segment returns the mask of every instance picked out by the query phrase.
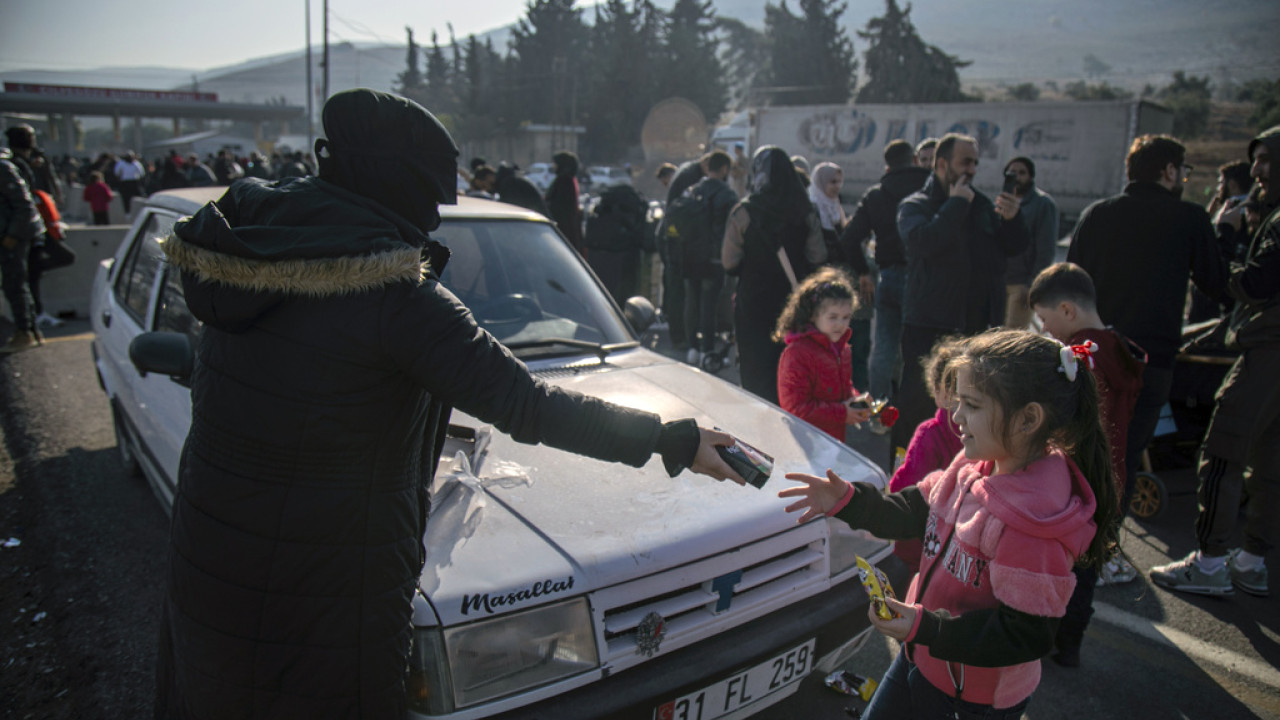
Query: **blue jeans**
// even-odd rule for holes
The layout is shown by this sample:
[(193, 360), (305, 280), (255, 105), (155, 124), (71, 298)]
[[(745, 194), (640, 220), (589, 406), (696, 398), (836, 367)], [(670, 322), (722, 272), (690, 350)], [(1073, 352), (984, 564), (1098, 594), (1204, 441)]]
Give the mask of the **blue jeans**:
[(999, 709), (954, 698), (931, 684), (907, 658), (904, 649), (893, 662), (881, 681), (868, 707), (862, 716), (864, 720), (1017, 720), (1022, 717), (1029, 702), (1029, 698), (1010, 708)]
[(898, 373), (901, 362), (901, 341), (903, 322), (903, 306), (907, 269), (904, 264), (879, 270), (880, 276), (876, 291), (874, 339), (870, 356), (868, 391), (876, 398), (892, 398), (894, 394), (894, 376)]

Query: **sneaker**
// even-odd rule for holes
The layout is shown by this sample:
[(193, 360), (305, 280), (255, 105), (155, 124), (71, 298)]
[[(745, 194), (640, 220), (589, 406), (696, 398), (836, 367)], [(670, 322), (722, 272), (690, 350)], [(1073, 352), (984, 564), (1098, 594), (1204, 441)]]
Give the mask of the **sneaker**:
[(1150, 580), (1157, 585), (1172, 590), (1204, 595), (1234, 595), (1231, 578), (1226, 565), (1211, 573), (1203, 571), (1198, 562), (1198, 552), (1193, 551), (1184, 559), (1161, 566), (1153, 567), (1149, 572)]
[(5, 355), (39, 347), (41, 343), (40, 337), (34, 331), (17, 331), (9, 341), (9, 342), (0, 348), (0, 355)]
[(63, 325), (64, 321), (58, 318), (49, 315), (45, 313), (40, 313), (35, 320), (37, 327), (44, 327), (55, 328)]
[(1107, 585), (1123, 584), (1136, 579), (1138, 572), (1123, 556), (1118, 555), (1105, 563), (1098, 575), (1096, 586), (1101, 587)]
[(1246, 593), (1259, 597), (1269, 597), (1267, 567), (1263, 565), (1251, 570), (1238, 569), (1235, 564), (1236, 556), (1241, 550), (1235, 549), (1228, 553), (1227, 564), (1232, 585)]
[(702, 353), (695, 348), (691, 348), (687, 351), (686, 358), (686, 362), (690, 365), (697, 367), (701, 365)]

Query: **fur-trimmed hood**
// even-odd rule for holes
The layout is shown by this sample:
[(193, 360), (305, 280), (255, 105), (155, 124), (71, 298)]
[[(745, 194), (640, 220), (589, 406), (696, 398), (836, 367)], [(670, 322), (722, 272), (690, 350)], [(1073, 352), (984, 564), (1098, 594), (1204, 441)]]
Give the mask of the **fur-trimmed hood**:
[(398, 282), (420, 283), (430, 271), (423, 261), (423, 249), (430, 241), (407, 221), (376, 202), (314, 177), (273, 183), (251, 178), (236, 183), (215, 203), (211, 203), (189, 218), (178, 222), (163, 247), (170, 263), (182, 271), (188, 307), (199, 320), (231, 332), (243, 330), (284, 298), (295, 296), (318, 298), (360, 293)]

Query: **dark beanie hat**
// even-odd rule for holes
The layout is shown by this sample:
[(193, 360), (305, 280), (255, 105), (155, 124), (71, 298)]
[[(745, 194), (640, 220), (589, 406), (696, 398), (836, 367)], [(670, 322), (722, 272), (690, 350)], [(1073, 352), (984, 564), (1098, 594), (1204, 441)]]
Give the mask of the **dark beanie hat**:
[(1021, 163), (1025, 165), (1031, 178), (1035, 178), (1036, 174), (1035, 164), (1030, 158), (1023, 156), (1018, 156), (1009, 160), (1004, 167), (1004, 171), (1008, 171), (1010, 165), (1014, 163)]
[(458, 148), (444, 126), (425, 108), (409, 99), (376, 90), (358, 88), (334, 94), (324, 105), (322, 117), (326, 138), (316, 140), (315, 149), (321, 178), (379, 202), (401, 215), (425, 232), (435, 229), (439, 222), (437, 204), (456, 204)]
[(20, 150), (32, 149), (34, 147), (35, 135), (34, 129), (29, 125), (22, 124), (10, 127), (5, 130), (9, 146), (13, 149)]

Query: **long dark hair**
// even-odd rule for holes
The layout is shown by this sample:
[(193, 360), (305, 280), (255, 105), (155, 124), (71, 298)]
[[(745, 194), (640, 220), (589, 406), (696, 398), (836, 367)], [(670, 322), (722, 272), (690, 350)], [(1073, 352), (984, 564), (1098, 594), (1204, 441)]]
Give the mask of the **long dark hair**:
[(1067, 454), (1083, 474), (1096, 498), (1094, 518), (1097, 529), (1087, 551), (1077, 560), (1078, 564), (1099, 567), (1105, 562), (1117, 540), (1117, 529), (1114, 522), (1118, 506), (1108, 439), (1101, 423), (1096, 382), (1085, 361), (1081, 360), (1074, 380), (1070, 380), (1061, 367), (1061, 343), (1025, 330), (992, 330), (969, 339), (965, 344), (963, 355), (955, 360), (957, 366), (968, 368), (976, 389), (994, 399), (1002, 409), (1004, 427), (998, 429), (1006, 447), (1012, 447), (1011, 419), (1016, 412), (1031, 403), (1038, 403), (1044, 409), (1044, 420), (1031, 440), (1031, 448), (1055, 447)]

